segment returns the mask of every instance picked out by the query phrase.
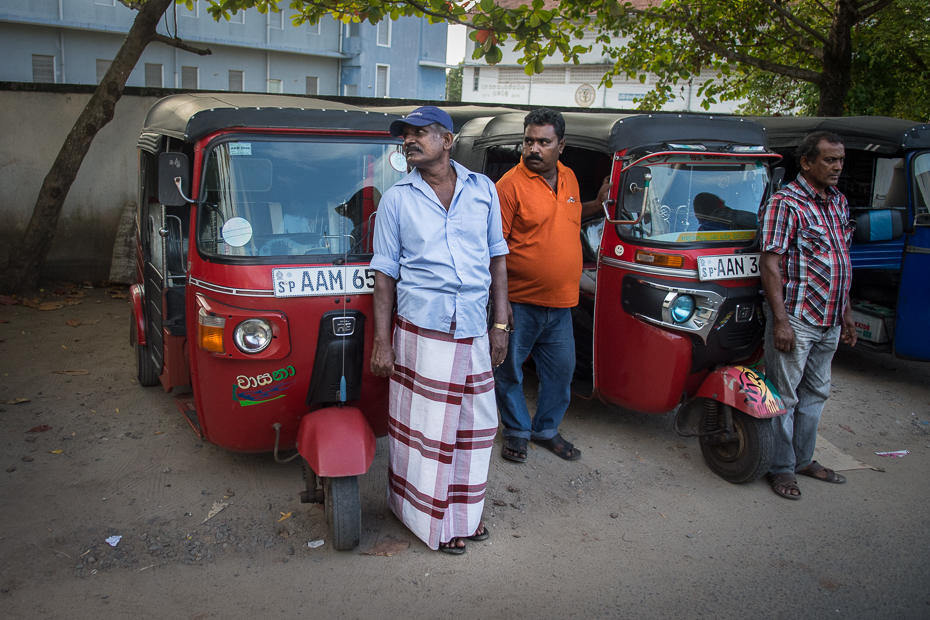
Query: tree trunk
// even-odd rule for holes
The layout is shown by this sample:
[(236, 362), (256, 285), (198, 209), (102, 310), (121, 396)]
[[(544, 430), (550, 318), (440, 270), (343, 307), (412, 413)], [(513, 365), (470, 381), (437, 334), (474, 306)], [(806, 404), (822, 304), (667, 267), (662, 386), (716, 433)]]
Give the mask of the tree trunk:
[(155, 33), (159, 20), (174, 0), (147, 0), (137, 15), (125, 40), (101, 82), (77, 120), (65, 141), (39, 192), (32, 216), (23, 237), (12, 249), (6, 270), (0, 275), (0, 290), (7, 293), (32, 291), (37, 288), (54, 235), (64, 202), (95, 136), (113, 118), (116, 104), (120, 99), (128, 77)]
[(848, 0), (837, 0), (834, 10), (832, 23), (829, 34), (828, 44), (824, 46), (824, 53), (822, 67), (822, 79), (819, 85), (820, 99), (817, 110), (817, 116), (841, 116), (844, 110), (846, 97), (851, 87), (852, 59), (852, 48), (851, 31), (857, 20), (855, 9)]

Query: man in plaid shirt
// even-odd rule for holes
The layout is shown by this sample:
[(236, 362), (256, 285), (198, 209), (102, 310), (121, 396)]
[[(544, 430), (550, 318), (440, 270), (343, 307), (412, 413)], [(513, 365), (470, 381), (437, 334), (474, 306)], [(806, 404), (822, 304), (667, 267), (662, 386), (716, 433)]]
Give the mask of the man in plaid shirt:
[(855, 227), (850, 218), (847, 200), (836, 188), (845, 158), (844, 142), (838, 135), (828, 132), (816, 132), (805, 136), (796, 153), (801, 170), (796, 180), (775, 194), (760, 211), (761, 273), (765, 299), (766, 328), (764, 341), (766, 374), (783, 398), (788, 413), (773, 420), (775, 435), (775, 453), (768, 477), (775, 494), (791, 499), (800, 499), (796, 473), (832, 483), (844, 483), (844, 477), (812, 460), (820, 416), (830, 391), (832, 358), (840, 341), (854, 345), (857, 339), (849, 297), (852, 273), (848, 247)]

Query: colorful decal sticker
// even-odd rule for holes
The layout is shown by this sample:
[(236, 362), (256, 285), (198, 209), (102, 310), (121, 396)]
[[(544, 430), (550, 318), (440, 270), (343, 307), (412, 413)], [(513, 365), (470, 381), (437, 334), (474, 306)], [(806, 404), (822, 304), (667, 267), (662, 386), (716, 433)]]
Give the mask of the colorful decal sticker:
[(287, 389), (296, 383), (295, 375), (296, 371), (292, 365), (269, 373), (253, 376), (239, 375), (236, 380), (236, 384), (233, 388), (233, 400), (237, 402), (242, 406), (247, 406), (264, 403), (284, 397)]
[(242, 247), (252, 239), (252, 227), (249, 221), (240, 217), (233, 217), (226, 221), (222, 228), (222, 235), (226, 244), (235, 247)]
[(752, 230), (737, 230), (735, 231), (694, 232), (688, 232), (682, 233), (677, 237), (677, 242), (710, 241), (741, 240), (749, 240), (754, 239), (756, 235), (756, 231)]
[[(758, 418), (770, 418), (786, 413), (783, 401), (771, 382), (764, 376), (747, 367), (741, 366), (735, 366), (727, 369), (727, 377), (739, 383), (739, 392), (745, 395), (744, 403), (756, 411)], [(734, 381), (730, 381), (729, 389), (735, 389)]]
[(717, 323), (714, 327), (715, 330), (719, 330), (721, 328), (732, 318), (733, 314), (732, 310), (731, 312), (726, 315), (721, 321)]
[(394, 151), (389, 156), (389, 161), (391, 166), (397, 171), (403, 173), (407, 171), (407, 164), (405, 156), (400, 151)]

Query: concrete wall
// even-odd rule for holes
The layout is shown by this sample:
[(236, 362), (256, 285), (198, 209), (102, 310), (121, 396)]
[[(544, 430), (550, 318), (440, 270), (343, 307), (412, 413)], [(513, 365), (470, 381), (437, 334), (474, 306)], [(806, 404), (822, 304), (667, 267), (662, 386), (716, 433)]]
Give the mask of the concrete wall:
[[(159, 96), (124, 96), (117, 105), (115, 118), (96, 137), (66, 200), (48, 258), (44, 277), (79, 282), (87, 280), (98, 282), (108, 279), (120, 215), (126, 205), (134, 205), (137, 200), (137, 167), (136, 140), (145, 115)], [(0, 143), (0, 265), (5, 265), (12, 245), (23, 233), (30, 219), (40, 187), (72, 126), (89, 99), (91, 88), (81, 92), (20, 92), (0, 89), (0, 123), (4, 138)]]

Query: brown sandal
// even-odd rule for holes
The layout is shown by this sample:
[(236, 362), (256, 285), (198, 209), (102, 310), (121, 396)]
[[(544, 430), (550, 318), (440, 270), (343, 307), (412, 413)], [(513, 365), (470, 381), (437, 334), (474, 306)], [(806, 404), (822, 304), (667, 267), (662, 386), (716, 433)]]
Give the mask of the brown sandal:
[[(789, 473), (782, 473), (778, 474), (768, 473), (767, 478), (773, 491), (778, 495), (787, 499), (798, 500), (801, 498), (801, 493), (794, 475)], [(796, 495), (791, 491), (797, 491)]]
[(830, 483), (837, 484), (842, 484), (846, 482), (845, 477), (837, 473), (833, 470), (820, 465), (817, 461), (812, 461), (810, 465), (797, 472), (797, 474), (806, 476)]

